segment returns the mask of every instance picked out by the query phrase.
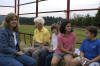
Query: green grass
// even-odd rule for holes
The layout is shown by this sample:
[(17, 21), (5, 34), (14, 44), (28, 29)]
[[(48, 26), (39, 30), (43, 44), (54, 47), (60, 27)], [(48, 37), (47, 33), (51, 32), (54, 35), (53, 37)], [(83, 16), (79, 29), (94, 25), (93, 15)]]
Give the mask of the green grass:
[[(34, 33), (34, 27), (35, 29), (34, 25), (20, 25), (20, 27), (19, 31), (22, 32), (32, 34)], [(50, 26), (46, 26), (46, 27), (50, 32)]]
[(26, 33), (33, 34), (34, 30), (34, 25), (20, 25), (20, 30), (18, 31)]
[[(29, 33), (29, 34), (33, 34), (34, 30), (34, 25), (21, 25), (20, 28), (20, 32)], [(82, 42), (82, 41), (85, 37), (84, 33), (86, 33), (84, 31), (86, 30), (75, 28), (74, 29), (75, 34), (76, 32), (77, 42)], [(30, 44), (29, 40), (29, 36), (26, 36), (27, 43), (28, 47)], [(24, 38), (22, 34), (20, 37), (21, 37), (22, 43), (24, 42)], [(46, 27), (50, 32), (50, 26), (46, 26)], [(97, 38), (99, 38), (100, 40), (100, 33), (99, 31)], [(81, 45), (75, 45), (75, 47), (79, 47)]]

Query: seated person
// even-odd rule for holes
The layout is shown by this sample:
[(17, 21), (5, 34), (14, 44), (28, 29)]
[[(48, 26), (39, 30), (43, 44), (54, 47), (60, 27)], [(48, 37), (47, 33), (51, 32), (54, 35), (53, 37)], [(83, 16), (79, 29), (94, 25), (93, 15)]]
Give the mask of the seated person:
[(24, 54), (20, 49), (20, 45), (18, 44), (20, 44), (19, 35), (19, 31), (18, 33), (19, 29), (18, 26), (19, 26), (18, 22), (19, 24), (18, 16), (13, 13), (10, 13), (6, 16), (3, 27), (0, 29), (0, 66), (36, 66), (36, 60), (35, 60), (32, 58)]
[(63, 22), (61, 25), (60, 29), (60, 33), (58, 34), (58, 38), (57, 42), (58, 40), (58, 45), (56, 49), (54, 54), (53, 55), (52, 61), (51, 62), (51, 66), (57, 66), (61, 58), (62, 60), (64, 58), (66, 65), (67, 66), (71, 66), (69, 64), (71, 63), (69, 63), (73, 57), (74, 56), (78, 55), (76, 54), (75, 54), (73, 50), (73, 46), (76, 42), (76, 36), (74, 32), (72, 30), (71, 23), (69, 22)]
[(43, 52), (47, 50), (45, 49), (49, 47), (50, 38), (50, 34), (48, 30), (46, 30), (48, 29), (44, 27), (44, 23), (45, 23), (44, 19), (40, 17), (38, 17), (34, 19), (35, 25), (36, 29), (35, 27), (33, 39), (34, 40), (33, 43), (32, 48), (30, 48), (24, 52), (26, 53), (26, 54), (33, 57), (34, 58), (38, 61), (39, 57), (39, 55)]
[[(71, 66), (83, 65), (83, 66), (88, 66), (88, 65), (91, 66), (92, 65), (92, 66), (98, 66), (99, 63), (99, 66), (100, 66), (100, 40), (95, 37), (97, 36), (97, 28), (93, 26), (88, 27), (85, 32), (86, 39), (84, 39), (80, 48), (80, 57), (77, 57), (76, 58), (72, 60)], [(92, 65), (92, 64), (94, 64), (93, 62), (96, 62), (97, 65)], [(92, 64), (91, 64), (92, 63)]]

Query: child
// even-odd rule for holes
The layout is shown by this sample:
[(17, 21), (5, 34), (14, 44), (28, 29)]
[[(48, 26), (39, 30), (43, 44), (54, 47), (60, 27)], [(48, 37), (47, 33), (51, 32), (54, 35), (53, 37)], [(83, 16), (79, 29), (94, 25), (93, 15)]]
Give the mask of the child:
[(70, 66), (69, 63), (73, 56), (77, 56), (76, 55), (72, 50), (73, 46), (74, 43), (75, 45), (76, 40), (76, 36), (74, 32), (72, 30), (71, 23), (69, 22), (63, 22), (61, 25), (60, 30), (60, 34), (58, 36), (58, 45), (56, 49), (54, 54), (53, 55), (52, 61), (51, 62), (51, 66), (57, 66), (58, 62), (59, 64), (60, 59), (63, 59), (64, 58), (66, 65), (66, 66)]
[[(90, 65), (88, 66), (93, 65), (90, 63), (96, 62), (96, 64), (99, 64), (100, 63), (100, 40), (96, 38), (97, 34), (97, 28), (93, 26), (91, 26), (87, 28), (85, 32), (86, 39), (84, 39), (80, 48), (81, 53), (80, 51), (80, 57), (78, 57), (72, 60), (71, 66), (75, 66), (80, 65), (86, 66)], [(99, 65), (99, 66), (100, 66), (100, 65)]]

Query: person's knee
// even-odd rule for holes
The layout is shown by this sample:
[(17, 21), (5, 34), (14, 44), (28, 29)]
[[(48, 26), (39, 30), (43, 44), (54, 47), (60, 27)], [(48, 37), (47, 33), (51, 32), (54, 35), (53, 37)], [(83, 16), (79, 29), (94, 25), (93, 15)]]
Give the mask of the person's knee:
[(24, 53), (29, 56), (32, 56), (32, 51), (28, 49), (27, 49), (23, 51), (25, 52)]
[(40, 57), (43, 57), (41, 58), (46, 57), (46, 53), (41, 53)]
[(55, 66), (59, 63), (57, 61), (51, 61), (51, 66)]
[(21, 63), (17, 64), (13, 66), (25, 66)]
[(37, 62), (34, 58), (33, 61), (32, 59), (30, 63), (28, 63), (28, 66), (36, 66)]
[(46, 59), (47, 61), (51, 61), (53, 56), (51, 55), (47, 56)]
[(32, 66), (36, 66), (37, 62), (35, 59), (33, 62), (32, 60)]
[(76, 63), (75, 60), (71, 60), (71, 63)]
[(65, 63), (70, 63), (72, 59), (72, 56), (66, 56), (64, 57)]
[(80, 65), (80, 62), (75, 59), (72, 59), (71, 62), (71, 64), (76, 65)]
[(100, 63), (96, 62), (92, 62), (94, 63), (90, 63), (89, 66), (100, 66)]
[[(14, 61), (8, 64), (6, 65), (9, 66), (25, 66), (21, 63), (16, 61)], [(0, 65), (0, 66), (4, 66), (2, 65)]]

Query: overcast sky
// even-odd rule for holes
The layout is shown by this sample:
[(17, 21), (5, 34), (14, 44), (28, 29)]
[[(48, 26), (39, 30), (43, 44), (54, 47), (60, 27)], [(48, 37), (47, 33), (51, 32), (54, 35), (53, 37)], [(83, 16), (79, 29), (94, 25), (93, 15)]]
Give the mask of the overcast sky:
[[(42, 11), (42, 12), (47, 11), (51, 11), (62, 10), (66, 10), (67, 6), (67, 0), (49, 0), (39, 3), (39, 12)], [(100, 0), (71, 0), (71, 9), (78, 9), (93, 8), (98, 8), (100, 5)], [(35, 8), (36, 10), (35, 5), (37, 4), (33, 3), (35, 4), (24, 5), (20, 7), (20, 13), (28, 13), (31, 12), (29, 13), (35, 12)], [(39, 14), (39, 16), (50, 16), (61, 17), (65, 17), (63, 18), (67, 17), (65, 15), (67, 14), (63, 13), (48, 13), (50, 14), (45, 13), (43, 14)], [(72, 12), (71, 15), (72, 18), (74, 14), (78, 14), (83, 15), (90, 14), (92, 16), (96, 16), (94, 15), (98, 12), (96, 11), (89, 11), (87, 12), (84, 11), (80, 12)], [(0, 7), (0, 14), (4, 15), (3, 14), (5, 15), (9, 13), (10, 12), (14, 12), (14, 9), (12, 8), (4, 8)], [(13, 6), (14, 4), (14, 0), (0, 0), (0, 5), (8, 5)], [(36, 0), (20, 0), (21, 5), (23, 3), (35, 1)], [(22, 15), (25, 17), (34, 17), (35, 15), (36, 14), (32, 15)]]

